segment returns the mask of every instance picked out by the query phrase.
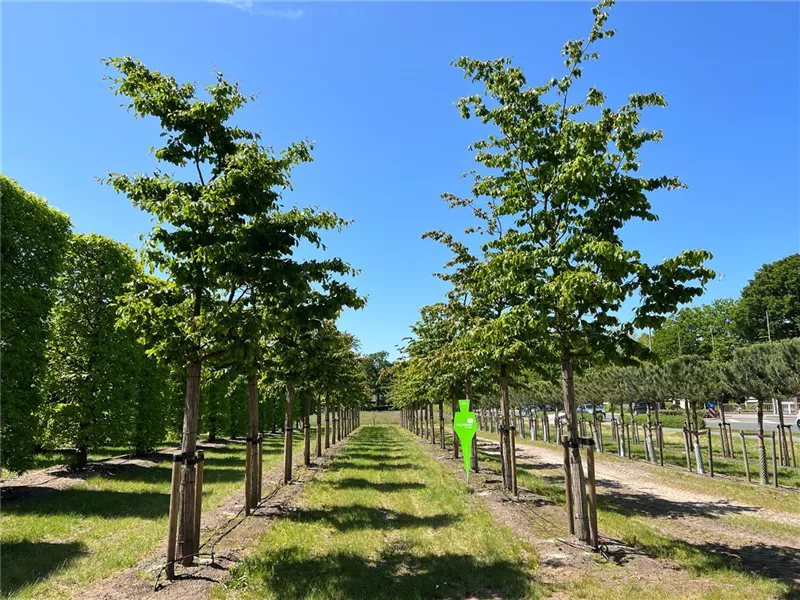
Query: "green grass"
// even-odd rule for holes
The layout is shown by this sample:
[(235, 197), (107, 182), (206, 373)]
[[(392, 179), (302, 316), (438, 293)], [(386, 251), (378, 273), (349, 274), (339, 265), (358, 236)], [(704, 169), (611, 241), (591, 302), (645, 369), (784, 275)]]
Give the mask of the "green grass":
[(361, 425), (384, 424), (400, 424), (400, 410), (388, 410), (386, 411), (361, 411)]
[(391, 599), (484, 597), (535, 598), (541, 590), (533, 578), (536, 561), (534, 552), (496, 522), (469, 490), (407, 433), (394, 426), (369, 426), (362, 415), (362, 427), (332, 461), (320, 479), (307, 485), (298, 502), (297, 509), (273, 523), (247, 558), (234, 569), (227, 585), (215, 588), (212, 598), (256, 599)]
[[(654, 557), (674, 560), (693, 577), (704, 577), (720, 587), (705, 588), (700, 597), (751, 600), (759, 598), (794, 597), (798, 590), (767, 575), (753, 572), (721, 544), (691, 543), (664, 532), (664, 528), (669, 529), (669, 522), (647, 515), (647, 501), (635, 501), (613, 492), (598, 494), (598, 526), (601, 534), (621, 541)], [(561, 506), (566, 505), (562, 470), (527, 466), (518, 463), (518, 478), (521, 485)], [(601, 581), (577, 581), (567, 583), (567, 589), (577, 596), (591, 598), (604, 596), (609, 591)], [(780, 542), (776, 541), (776, 546), (744, 548), (742, 552), (767, 560), (773, 554), (777, 565), (781, 553)], [(732, 524), (763, 532), (770, 527), (764, 520), (753, 517), (742, 517), (730, 516)], [(485, 464), (499, 469), (499, 462), (493, 457), (481, 452), (481, 458)], [(680, 507), (675, 505), (674, 510), (680, 515)], [(772, 573), (775, 578), (786, 574)], [(652, 597), (663, 597), (659, 591)], [(497, 437), (490, 434), (485, 437)]]
[[(17, 598), (51, 598), (80, 597), (80, 587), (134, 565), (166, 537), (171, 471), (171, 460), (162, 460), (152, 467), (134, 467), (121, 470), (112, 475), (94, 476), (71, 488), (3, 503), (0, 566), (0, 588), (2, 595)], [(206, 450), (203, 501), (205, 514), (219, 505), (244, 484), (244, 444), (233, 444), (225, 448)], [(282, 437), (269, 437), (264, 442), (264, 470), (278, 464), (282, 458)], [(302, 446), (302, 435), (298, 435), (295, 441), (296, 449)]]

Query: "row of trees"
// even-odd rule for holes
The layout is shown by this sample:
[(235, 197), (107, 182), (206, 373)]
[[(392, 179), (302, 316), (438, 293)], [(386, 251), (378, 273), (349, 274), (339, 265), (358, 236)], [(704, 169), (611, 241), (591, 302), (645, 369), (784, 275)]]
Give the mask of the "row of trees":
[[(311, 161), (312, 144), (302, 140), (277, 153), (262, 143), (260, 134), (230, 123), (236, 112), (252, 99), (218, 73), (202, 98), (194, 86), (149, 68), (131, 57), (106, 59), (112, 91), (125, 98), (135, 118), (154, 117), (161, 128), (161, 145), (151, 150), (161, 168), (150, 174), (109, 173), (102, 181), (153, 217), (153, 229), (145, 235), (139, 261), (129, 248), (101, 236), (71, 234), (68, 218), (3, 178), (3, 423), (3, 467), (21, 471), (28, 467), (37, 444), (33, 434), (40, 422), (50, 443), (73, 445), (84, 464), (88, 448), (107, 443), (129, 443), (142, 452), (164, 438), (164, 424), (180, 419), (182, 465), (179, 492), (178, 556), (188, 565), (197, 549), (195, 514), (198, 433), (202, 426), (212, 438), (221, 432), (246, 434), (249, 472), (246, 495), (250, 503), (260, 500), (260, 442), (264, 416), (277, 428), (277, 408), (283, 413), (285, 481), (292, 479), (293, 427), (298, 420), (305, 431), (304, 459), (311, 461), (310, 416), (317, 413), (317, 454), (321, 453), (321, 411), (352, 426), (357, 419), (351, 409), (370, 401), (367, 361), (358, 356), (356, 339), (336, 328), (335, 321), (345, 308), (360, 309), (366, 302), (345, 280), (358, 273), (340, 258), (325, 256), (324, 232), (340, 230), (349, 223), (329, 211), (285, 205), (282, 194), (291, 188), (292, 169)], [(172, 400), (182, 387), (184, 400), (178, 412)]]
[[(443, 194), (451, 207), (466, 207), (476, 219), (462, 240), (445, 231), (432, 231), (425, 236), (443, 242), (454, 254), (441, 277), (452, 286), (445, 303), (423, 309), (406, 362), (397, 369), (394, 397), (399, 405), (417, 402), (432, 392), (420, 391), (445, 382), (447, 397), (472, 396), (478, 381), (497, 381), (501, 414), (501, 453), (505, 486), (515, 492), (514, 429), (510, 416), (510, 390), (513, 382), (537, 377), (560, 384), (567, 425), (568, 462), (574, 531), (582, 541), (590, 541), (586, 491), (577, 419), (574, 371), (598, 364), (629, 364), (647, 356), (647, 349), (633, 338), (635, 331), (658, 326), (680, 305), (698, 296), (714, 274), (704, 263), (711, 255), (703, 250), (688, 250), (655, 266), (645, 262), (638, 251), (625, 246), (619, 232), (630, 219), (655, 220), (648, 193), (685, 187), (676, 176), (640, 176), (639, 152), (646, 143), (660, 141), (662, 132), (642, 129), (640, 123), (643, 109), (667, 105), (659, 93), (632, 94), (621, 107), (608, 108), (604, 94), (596, 87), (579, 87), (585, 66), (598, 58), (593, 46), (614, 34), (606, 25), (612, 2), (604, 0), (594, 8), (592, 29), (586, 38), (567, 42), (562, 49), (566, 73), (537, 86), (529, 85), (522, 70), (507, 59), (485, 61), (462, 57), (453, 64), (482, 89), (458, 102), (463, 118), (476, 118), (492, 130), (488, 136), (472, 145), (477, 165), (469, 195)], [(631, 299), (639, 301), (628, 321), (620, 317), (621, 308)]]

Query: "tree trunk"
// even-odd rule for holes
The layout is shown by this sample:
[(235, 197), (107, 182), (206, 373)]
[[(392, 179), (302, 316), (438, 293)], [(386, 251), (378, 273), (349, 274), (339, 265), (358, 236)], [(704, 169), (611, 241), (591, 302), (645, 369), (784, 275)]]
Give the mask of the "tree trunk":
[(311, 395), (309, 391), (306, 391), (304, 401), (304, 417), (303, 421), (304, 441), (304, 465), (309, 466), (311, 462), (310, 460), (311, 456), (310, 422), (311, 404)]
[(652, 431), (653, 429), (651, 413), (651, 405), (648, 401), (647, 406), (647, 429), (645, 433), (645, 439), (646, 449), (648, 456), (648, 460), (653, 464), (657, 464), (657, 458), (655, 452), (655, 446)]
[(316, 457), (322, 457), (322, 444), (321, 437), (322, 429), (321, 406), (321, 398), (318, 394), (316, 404)]
[(325, 449), (330, 448), (331, 440), (331, 430), (330, 409), (329, 400), (326, 395), (325, 408)]
[(758, 398), (757, 407), (758, 433), (758, 447), (759, 475), (761, 485), (768, 485), (767, 464), (766, 451), (763, 436), (764, 438), (763, 419), (763, 401)]
[[(582, 465), (578, 432), (572, 364), (571, 359), (567, 353), (562, 352), (562, 387), (565, 415), (567, 419), (571, 494), (573, 505), (572, 511), (575, 533), (580, 540), (588, 543), (590, 539), (590, 531), (587, 513), (587, 500), (585, 482)], [(570, 495), (568, 489), (567, 498)]]
[(451, 403), (452, 417), (451, 424), (452, 428), (453, 446), (453, 452), (454, 458), (458, 459), (460, 455), (459, 448), (459, 443), (457, 435), (454, 428), (454, 417), (458, 409), (457, 403), (457, 399), (451, 397)]
[(440, 399), (438, 402), (439, 414), (439, 421), (440, 443), (441, 450), (445, 450), (445, 426), (444, 421), (443, 400)]
[(249, 494), (250, 500), (250, 506), (254, 507), (257, 504), (258, 492), (257, 488), (259, 479), (257, 471), (259, 466), (257, 453), (258, 449), (256, 442), (259, 434), (258, 387), (258, 374), (251, 374), (248, 386), (248, 410), (249, 422), (247, 450), (250, 456), (249, 464), (251, 468), (250, 485), (250, 489), (245, 492)]
[(719, 404), (720, 410), (720, 417), (722, 426), (721, 429), (721, 442), (722, 446), (723, 456), (727, 458), (731, 457), (731, 450), (729, 447), (729, 442), (727, 434), (727, 427), (725, 411), (724, 406), (724, 402), (720, 400)]
[(790, 466), (789, 455), (789, 448), (787, 442), (786, 430), (784, 422), (784, 416), (782, 402), (779, 398), (777, 404), (779, 420), (779, 441), (782, 457), (782, 464), (786, 466)]
[(435, 418), (433, 405), (432, 403), (428, 405), (429, 407), (429, 418), (431, 433), (431, 442), (434, 446), (436, 443), (436, 433), (434, 423)]
[(182, 440), (181, 449), (184, 456), (191, 459), (183, 468), (180, 491), (180, 514), (178, 534), (178, 556), (183, 557), (180, 563), (187, 567), (193, 564), (193, 554), (196, 548), (195, 529), (195, 497), (196, 465), (193, 460), (196, 453), (197, 433), (199, 413), (201, 364), (196, 362), (188, 364)]
[(75, 462), (75, 468), (81, 470), (86, 469), (88, 462), (88, 448), (85, 444), (76, 449)]
[[(476, 434), (472, 439), (471, 445), (472, 447), (470, 463), (471, 471), (476, 473), (479, 472), (478, 461), (477, 436)], [(466, 395), (469, 402), (469, 411), (474, 413), (473, 398), (473, 392), (471, 379), (468, 375), (466, 379), (465, 386)]]
[(294, 392), (294, 383), (289, 380), (286, 384), (286, 399), (285, 416), (284, 439), (284, 483), (288, 484), (292, 478), (292, 455), (293, 433), (293, 421), (292, 408)]
[(501, 398), (500, 396), (503, 430), (504, 435), (500, 438), (503, 442), (504, 456), (506, 460), (506, 489), (513, 491), (517, 489), (515, 457), (511, 450), (511, 436), (513, 433), (511, 426), (509, 400), (509, 386), (507, 366), (503, 364), (500, 368), (500, 384)]

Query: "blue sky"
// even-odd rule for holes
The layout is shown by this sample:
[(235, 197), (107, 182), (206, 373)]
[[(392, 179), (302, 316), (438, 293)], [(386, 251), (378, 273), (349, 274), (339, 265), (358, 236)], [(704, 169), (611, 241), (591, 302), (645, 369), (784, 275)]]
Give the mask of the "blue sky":
[[(591, 23), (590, 3), (240, 3), (4, 3), (2, 4), (2, 172), (71, 215), (78, 232), (97, 232), (136, 246), (149, 225), (148, 218), (94, 179), (109, 171), (150, 171), (155, 164), (147, 149), (159, 140), (155, 122), (134, 120), (107, 89), (100, 57), (131, 54), (152, 67), (205, 86), (214, 67), (260, 98), (241, 112), (240, 124), (261, 130), (267, 143), (280, 149), (295, 139), (308, 138), (316, 143), (315, 162), (298, 170), (290, 203), (320, 205), (356, 222), (345, 233), (328, 236), (328, 248), (363, 271), (356, 284), (370, 298), (366, 310), (345, 313), (339, 324), (362, 339), (362, 351), (394, 350), (423, 305), (442, 300), (446, 287), (432, 276), (448, 257), (445, 250), (419, 236), (428, 229), (463, 230), (468, 216), (448, 211), (439, 194), (466, 190), (460, 174), (473, 166), (466, 145), (488, 133), (475, 123), (462, 121), (452, 103), (473, 89), (449, 63), (462, 54), (482, 58), (512, 57), (536, 85), (562, 73), (559, 51), (564, 41), (585, 35)], [(633, 92), (661, 91), (670, 107), (648, 113), (644, 125), (664, 129), (665, 140), (642, 155), (646, 172), (681, 176), (690, 189), (654, 197), (659, 223), (627, 225), (623, 237), (649, 261), (659, 261), (686, 248), (706, 248), (715, 255), (712, 265), (723, 277), (711, 283), (703, 300), (736, 296), (759, 266), (800, 250), (800, 5), (796, 3), (675, 3), (625, 2), (616, 5), (609, 23), (618, 35), (600, 46), (601, 60), (584, 71), (585, 80), (605, 91), (613, 107)]]

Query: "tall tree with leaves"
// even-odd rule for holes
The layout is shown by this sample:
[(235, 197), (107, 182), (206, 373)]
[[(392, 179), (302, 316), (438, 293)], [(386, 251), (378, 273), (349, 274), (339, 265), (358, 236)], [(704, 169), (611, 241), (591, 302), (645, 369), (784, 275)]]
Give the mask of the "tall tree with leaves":
[(750, 343), (779, 340), (800, 337), (800, 267), (800, 252), (762, 266), (744, 288), (737, 306), (735, 318), (740, 335)]
[(653, 334), (652, 349), (659, 359), (666, 361), (683, 356), (695, 355), (720, 361), (729, 360), (735, 348), (744, 345), (734, 322), (738, 303), (732, 299), (718, 299), (706, 305), (683, 308), (670, 318)]
[[(111, 79), (114, 93), (131, 99), (128, 108), (138, 117), (152, 116), (158, 120), (165, 140), (161, 147), (153, 149), (156, 160), (179, 171), (174, 175), (158, 171), (150, 175), (110, 174), (106, 181), (140, 208), (153, 215), (156, 223), (145, 241), (144, 256), (150, 267), (167, 275), (168, 281), (153, 276), (141, 277), (122, 304), (123, 320), (137, 329), (154, 354), (166, 362), (186, 364), (186, 396), (181, 450), (186, 460), (180, 486), (179, 554), (184, 564), (191, 564), (198, 545), (195, 536), (195, 464), (201, 370), (203, 363), (230, 363), (230, 336), (243, 337), (240, 329), (249, 323), (240, 315), (246, 290), (235, 280), (231, 286), (232, 266), (246, 264), (258, 247), (249, 248), (242, 241), (258, 239), (274, 252), (273, 241), (280, 248), (295, 245), (296, 220), (302, 220), (302, 214), (284, 218), (277, 206), (280, 190), (286, 188), (292, 167), (310, 159), (309, 143), (294, 143), (279, 155), (261, 144), (260, 135), (228, 122), (251, 99), (217, 73), (216, 82), (206, 87), (207, 99), (200, 98), (194, 83), (179, 84), (173, 77), (148, 68), (131, 57), (110, 58), (105, 63), (119, 73)], [(272, 274), (277, 281), (284, 277), (281, 271)]]
[[(459, 100), (459, 107), (464, 118), (474, 116), (495, 129), (489, 137), (472, 145), (476, 161), (486, 168), (475, 174), (471, 197), (452, 200), (454, 204), (475, 207), (478, 199), (485, 198), (485, 207), (478, 211), (491, 228), (503, 228), (504, 233), (484, 245), (488, 257), (476, 273), (484, 287), (513, 300), (503, 318), (517, 327), (524, 324), (528, 338), (542, 343), (542, 349), (561, 364), (563, 399), (569, 427), (569, 450), (575, 532), (581, 540), (589, 540), (585, 484), (581, 462), (573, 378), (573, 362), (596, 354), (622, 360), (645, 354), (645, 349), (632, 338), (633, 330), (658, 326), (679, 305), (697, 296), (714, 273), (702, 265), (711, 255), (703, 250), (687, 251), (656, 266), (646, 264), (637, 250), (625, 248), (618, 232), (629, 219), (656, 220), (647, 193), (684, 187), (677, 177), (639, 177), (639, 151), (646, 143), (661, 140), (662, 132), (639, 129), (641, 114), (644, 108), (667, 105), (661, 93), (632, 94), (620, 109), (608, 108), (602, 91), (591, 86), (585, 97), (571, 104), (571, 92), (582, 76), (585, 63), (599, 58), (591, 46), (615, 33), (605, 27), (612, 1), (604, 0), (593, 9), (594, 22), (588, 38), (566, 42), (562, 51), (567, 73), (538, 87), (529, 87), (522, 71), (507, 59), (484, 61), (463, 57), (454, 62), (470, 80), (483, 85), (485, 91)], [(640, 301), (629, 322), (623, 323), (617, 315), (624, 302), (638, 294)], [(597, 120), (587, 119), (586, 110), (601, 114)]]
[(143, 351), (131, 332), (117, 328), (116, 302), (138, 270), (133, 252), (126, 246), (103, 236), (77, 234), (72, 237), (65, 259), (64, 270), (57, 283), (57, 301), (52, 314), (52, 330), (47, 349), (48, 367), (46, 381), (46, 399), (43, 409), (46, 437), (51, 445), (76, 448), (76, 467), (85, 468), (89, 449), (108, 444), (121, 445), (127, 441), (129, 425), (136, 416), (134, 410), (138, 393), (137, 373)]
[(32, 466), (37, 430), (35, 415), (41, 402), (40, 382), (45, 363), (45, 347), (49, 329), (48, 319), (54, 300), (54, 282), (60, 271), (70, 236), (71, 222), (65, 214), (50, 206), (44, 199), (24, 190), (14, 180), (0, 174), (0, 229), (1, 233), (0, 244), (0, 320), (2, 324), (2, 337), (0, 341), (0, 384), (2, 388), (2, 410), (0, 414), (1, 467), (20, 473)]

